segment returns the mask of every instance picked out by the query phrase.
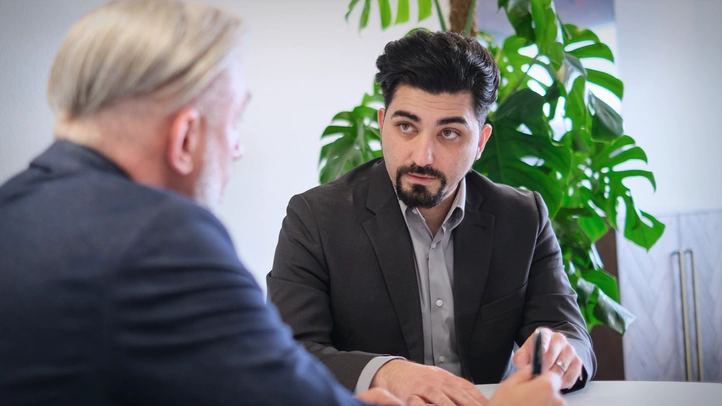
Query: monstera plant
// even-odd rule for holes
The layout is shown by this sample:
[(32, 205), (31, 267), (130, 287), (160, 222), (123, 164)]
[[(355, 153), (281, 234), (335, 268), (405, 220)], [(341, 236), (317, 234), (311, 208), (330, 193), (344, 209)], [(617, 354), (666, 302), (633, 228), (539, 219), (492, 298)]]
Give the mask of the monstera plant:
[[(487, 119), (493, 128), (493, 134), (474, 169), (496, 182), (539, 192), (544, 199), (562, 250), (565, 270), (578, 295), (578, 304), (590, 330), (596, 325), (606, 325), (623, 334), (635, 317), (620, 304), (616, 279), (606, 272), (594, 244), (611, 229), (618, 230), (625, 238), (646, 249), (651, 248), (664, 232), (664, 225), (637, 207), (625, 180), (634, 177), (644, 177), (655, 186), (653, 173), (639, 168), (647, 161), (646, 154), (624, 130), (622, 117), (595, 94), (595, 89), (606, 89), (621, 100), (625, 89), (621, 80), (607, 73), (585, 67), (585, 59), (600, 58), (614, 62), (612, 51), (593, 32), (561, 21), (551, 0), (498, 0), (498, 7), (504, 10), (516, 34), (498, 42), (488, 34), (476, 30), (474, 19), (476, 0), (450, 0), (450, 30), (478, 38), (493, 54), (502, 74), (498, 99)], [(360, 105), (336, 115), (321, 136), (326, 142), (320, 153), (320, 182), (324, 183), (336, 179), (354, 167), (381, 155), (377, 109), (384, 104), (378, 86), (374, 85), (372, 92), (363, 96)], [(409, 0), (397, 0), (395, 21), (390, 0), (377, 0), (382, 28), (408, 22), (410, 18)], [(435, 11), (443, 31), (447, 26), (438, 0), (418, 0), (418, 22), (430, 18)], [(357, 8), (361, 7), (360, 30), (367, 26), (372, 7), (372, 0), (351, 0), (346, 18)]]

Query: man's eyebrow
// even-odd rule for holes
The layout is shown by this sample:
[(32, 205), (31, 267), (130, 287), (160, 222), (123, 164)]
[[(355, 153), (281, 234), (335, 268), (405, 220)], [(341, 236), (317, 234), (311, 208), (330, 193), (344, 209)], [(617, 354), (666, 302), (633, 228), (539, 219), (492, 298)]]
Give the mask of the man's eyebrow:
[(392, 114), (392, 118), (395, 117), (404, 117), (409, 119), (417, 123), (421, 121), (418, 116), (415, 115), (411, 113), (401, 110), (397, 110)]
[[(468, 128), (470, 127), (468, 121), (464, 117), (458, 116), (453, 116), (440, 119), (437, 121), (437, 125), (443, 125), (455, 123), (462, 124)], [(409, 119), (417, 123), (421, 121), (418, 116), (409, 112), (402, 110), (398, 110), (393, 113), (391, 117), (404, 117)]]
[(437, 121), (437, 125), (442, 125), (454, 123), (462, 124), (468, 128), (470, 127), (469, 124), (466, 119), (460, 116), (455, 116), (453, 117), (449, 117), (441, 119)]

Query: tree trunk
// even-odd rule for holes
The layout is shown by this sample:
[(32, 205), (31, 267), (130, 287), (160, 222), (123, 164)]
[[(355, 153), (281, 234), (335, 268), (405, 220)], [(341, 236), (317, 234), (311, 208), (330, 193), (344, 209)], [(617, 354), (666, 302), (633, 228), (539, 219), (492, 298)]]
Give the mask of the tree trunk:
[[(462, 33), (465, 27), (468, 14), (471, 13), (475, 13), (475, 10), (470, 10), (472, 2), (472, 0), (450, 0), (450, 13), (449, 17), (450, 21), (450, 31), (458, 33)], [(474, 17), (471, 29), (471, 32), (466, 35), (470, 37), (475, 37), (477, 33), (476, 28), (476, 21)]]

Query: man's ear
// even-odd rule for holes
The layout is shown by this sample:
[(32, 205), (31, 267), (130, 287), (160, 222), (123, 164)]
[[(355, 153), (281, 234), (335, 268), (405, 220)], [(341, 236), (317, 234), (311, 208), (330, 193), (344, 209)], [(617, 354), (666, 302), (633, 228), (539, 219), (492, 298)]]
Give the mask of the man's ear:
[(480, 133), (479, 142), (476, 154), (475, 160), (479, 159), (490, 137), (492, 132), (492, 128), (490, 124), (486, 123), (481, 127)]
[(201, 148), (202, 140), (200, 115), (197, 109), (193, 107), (189, 107), (183, 109), (173, 117), (170, 125), (167, 152), (168, 162), (173, 171), (183, 176), (189, 175), (193, 170), (197, 163), (199, 148)]
[[(378, 112), (377, 113), (377, 119), (379, 127), (379, 132), (381, 136), (383, 133), (383, 124), (385, 116), (385, 108), (379, 108)], [(383, 142), (383, 137), (381, 137), (381, 142)]]

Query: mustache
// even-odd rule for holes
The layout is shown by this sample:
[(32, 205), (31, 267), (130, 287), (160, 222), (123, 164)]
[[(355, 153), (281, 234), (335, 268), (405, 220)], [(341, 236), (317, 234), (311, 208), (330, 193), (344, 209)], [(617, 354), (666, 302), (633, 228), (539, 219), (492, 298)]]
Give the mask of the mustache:
[(445, 179), (444, 174), (430, 165), (423, 166), (419, 166), (413, 163), (410, 165), (404, 166), (398, 169), (397, 176), (401, 177), (399, 176), (406, 174), (415, 174), (425, 176), (431, 176), (440, 179)]

